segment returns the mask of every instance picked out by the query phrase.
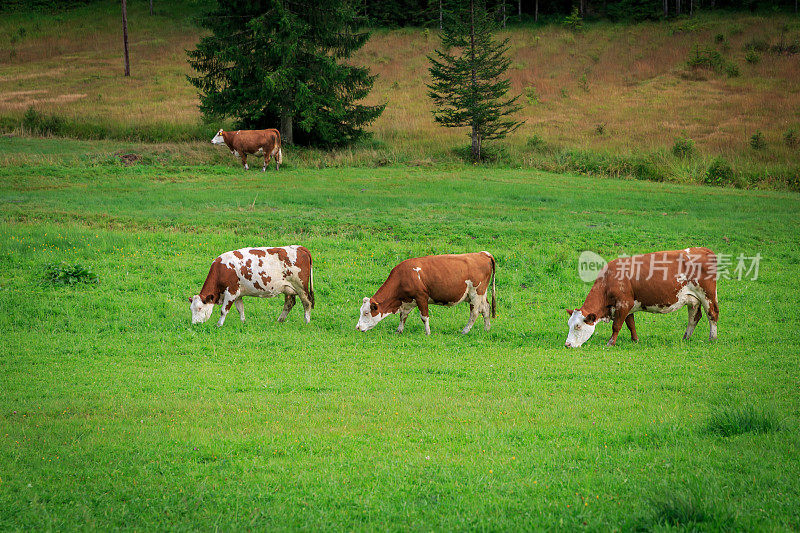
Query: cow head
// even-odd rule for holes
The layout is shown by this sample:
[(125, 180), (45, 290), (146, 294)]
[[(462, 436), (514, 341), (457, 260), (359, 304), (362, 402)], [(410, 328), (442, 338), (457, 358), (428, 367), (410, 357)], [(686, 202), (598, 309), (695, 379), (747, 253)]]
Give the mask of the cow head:
[(202, 300), (199, 295), (195, 295), (189, 299), (192, 316), (192, 324), (204, 323), (210, 318), (214, 307), (213, 299), (213, 295), (210, 295), (205, 298), (206, 302)]
[(383, 314), (378, 312), (378, 305), (376, 301), (366, 296), (360, 309), (360, 314), (356, 329), (359, 331), (365, 332), (371, 329), (389, 314)]
[(212, 138), (211, 143), (216, 145), (223, 144), (224, 144), (223, 129), (220, 129), (214, 137)]
[(580, 309), (566, 310), (569, 317), (568, 321), (569, 331), (565, 344), (566, 347), (571, 347), (575, 348), (579, 347), (587, 341), (593, 335), (597, 321), (596, 315), (592, 313), (585, 316)]

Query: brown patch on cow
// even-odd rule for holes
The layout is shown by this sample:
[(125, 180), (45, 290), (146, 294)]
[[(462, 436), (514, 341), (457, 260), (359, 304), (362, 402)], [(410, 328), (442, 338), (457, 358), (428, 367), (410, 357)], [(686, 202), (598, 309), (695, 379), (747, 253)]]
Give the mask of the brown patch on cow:
[(268, 254), (264, 251), (259, 249), (253, 249), (249, 250), (250, 254), (259, 257), (264, 257)]
[(243, 260), (243, 254), (239, 251), (237, 250), (232, 252), (234, 256), (241, 260), (242, 258)]
[(217, 257), (212, 264), (199, 296), (204, 303), (219, 303), (221, 294), (227, 289), (232, 295), (239, 290), (239, 279), (236, 271), (223, 263), (221, 257)]
[(248, 281), (252, 281), (251, 271), (252, 270), (248, 269), (246, 265), (242, 265), (239, 270), (243, 278), (247, 279)]
[(297, 256), (295, 265), (298, 269), (298, 276), (302, 284), (303, 288), (312, 304), (312, 309), (314, 306), (314, 294), (313, 287), (311, 283), (312, 257), (308, 249), (302, 246), (298, 246), (297, 251)]
[(287, 251), (283, 248), (270, 248), (266, 251), (271, 255), (277, 255), (279, 259), (287, 266), (292, 266), (292, 263), (289, 258)]
[(269, 276), (265, 276), (262, 272), (261, 277), (261, 279), (265, 285), (268, 285), (271, 280), (271, 277)]
[(259, 284), (257, 280), (254, 280), (253, 283), (254, 287), (259, 290), (264, 290), (264, 287), (263, 287)]

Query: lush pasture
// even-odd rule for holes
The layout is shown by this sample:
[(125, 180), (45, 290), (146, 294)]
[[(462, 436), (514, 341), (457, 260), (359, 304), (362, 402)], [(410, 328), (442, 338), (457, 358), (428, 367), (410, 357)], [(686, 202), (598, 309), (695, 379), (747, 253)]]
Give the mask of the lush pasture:
[[(795, 529), (800, 528), (800, 407), (796, 297), (800, 263), (796, 224), (800, 211), (798, 196), (491, 169), (292, 169), (243, 173), (233, 166), (165, 167), (99, 165), (0, 167), (0, 331), (0, 529), (438, 529), (585, 528), (595, 530), (667, 527)], [(590, 248), (607, 257), (691, 245), (706, 245), (720, 252), (764, 255), (758, 281), (720, 281), (720, 340), (710, 345), (705, 317), (688, 343), (681, 340), (687, 312), (665, 316), (637, 315), (640, 342), (636, 346), (623, 334), (616, 348), (606, 348), (608, 325), (582, 350), (566, 350), (566, 307), (578, 306), (589, 287), (576, 278), (578, 252)], [(486, 250), (497, 256), (499, 312), (488, 334), (477, 325), (467, 337), (457, 333), (468, 317), (467, 307), (431, 309), (432, 336), (425, 337), (416, 311), (400, 336), (393, 316), (365, 335), (354, 330), (360, 299), (374, 292), (395, 262), (417, 254)], [(247, 323), (232, 314), (223, 328), (190, 325), (187, 297), (199, 290), (212, 259), (220, 252), (242, 246), (305, 243), (314, 255), (317, 308), (306, 326), (297, 307), (284, 325), (276, 323), (281, 301), (246, 299)], [(99, 284), (58, 287), (41, 283), (46, 264), (59, 261), (88, 265), (99, 275)]]

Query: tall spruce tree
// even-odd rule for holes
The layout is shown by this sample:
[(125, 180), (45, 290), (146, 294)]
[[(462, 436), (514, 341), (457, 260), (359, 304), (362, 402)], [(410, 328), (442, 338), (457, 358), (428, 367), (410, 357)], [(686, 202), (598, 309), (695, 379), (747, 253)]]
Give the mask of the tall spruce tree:
[(300, 0), (217, 0), (214, 9), (202, 17), (200, 24), (212, 32), (198, 43), (196, 49), (188, 52), (189, 62), (198, 75), (187, 78), (200, 91), (200, 110), (207, 118), (232, 117), (240, 128), (264, 128), (279, 125), (284, 141), (319, 145), (344, 144), (364, 135), (363, 127), (381, 115), (385, 105), (368, 106), (357, 103), (368, 95), (376, 78), (365, 68), (343, 63), (368, 40), (370, 34), (358, 31), (358, 21), (351, 2), (344, 0), (327, 0), (323, 3)]
[(468, 9), (455, 13), (446, 24), (441, 37), (443, 49), (435, 51), (435, 56), (427, 56), (431, 64), (429, 69), (433, 80), (428, 86), (429, 94), (435, 105), (434, 120), (446, 127), (470, 127), (472, 160), (480, 161), (483, 141), (502, 138), (523, 124), (509, 117), (523, 107), (517, 103), (519, 96), (507, 97), (511, 82), (503, 76), (511, 62), (505, 55), (508, 50), (508, 39), (498, 42), (493, 39), (496, 24), (482, 1), (470, 0)]

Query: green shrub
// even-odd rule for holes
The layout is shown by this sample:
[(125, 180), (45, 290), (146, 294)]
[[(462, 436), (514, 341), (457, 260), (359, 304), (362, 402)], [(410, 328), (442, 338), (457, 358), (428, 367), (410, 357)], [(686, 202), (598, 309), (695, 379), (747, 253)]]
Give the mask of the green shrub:
[(605, 124), (601, 123), (602, 124), (597, 124), (595, 127), (595, 133), (598, 135), (604, 135), (605, 131)]
[(724, 70), (728, 77), (737, 77), (741, 74), (740, 73), (738, 66), (732, 63), (727, 63), (724, 69)]
[(765, 52), (769, 50), (769, 45), (767, 40), (763, 38), (758, 38), (754, 37), (748, 41), (744, 46), (745, 49), (751, 49), (757, 52)]
[(711, 433), (726, 437), (747, 433), (766, 433), (780, 431), (781, 423), (774, 411), (767, 409), (757, 408), (751, 405), (746, 406), (726, 407), (713, 412), (707, 421), (706, 430)]
[(785, 177), (785, 182), (788, 189), (796, 192), (800, 192), (800, 166), (790, 170)]
[(723, 43), (725, 40), (725, 36), (723, 35), (725, 34), (719, 33), (715, 35), (714, 40), (717, 43)]
[(733, 185), (735, 182), (735, 174), (733, 169), (729, 163), (724, 159), (720, 157), (717, 157), (708, 168), (704, 177), (704, 183), (711, 185), (720, 186)]
[(543, 151), (546, 149), (547, 145), (546, 141), (538, 134), (534, 134), (527, 140), (527, 146), (537, 151)]
[(787, 130), (783, 136), (783, 140), (785, 145), (791, 148), (797, 147), (800, 142), (800, 138), (797, 132), (794, 128), (789, 128), (791, 129)]
[(751, 137), (749, 143), (751, 147), (755, 150), (762, 150), (766, 148), (767, 144), (764, 135), (758, 129)]
[(693, 154), (694, 150), (694, 142), (693, 140), (681, 137), (676, 140), (672, 148), (672, 153), (677, 157), (684, 158), (689, 157)]
[(745, 54), (745, 60), (751, 64), (755, 64), (759, 62), (761, 58), (760, 54), (756, 50), (752, 48), (748, 48)]
[(65, 122), (62, 118), (56, 115), (45, 115), (39, 112), (32, 106), (30, 105), (23, 116), (22, 125), (25, 130), (31, 133), (39, 135), (63, 135)]
[(535, 86), (525, 86), (524, 92), (528, 105), (532, 105), (540, 103), (538, 95)]
[(53, 263), (45, 265), (43, 275), (43, 282), (55, 285), (67, 285), (72, 286), (80, 283), (89, 284), (94, 284), (98, 282), (98, 276), (93, 273), (89, 267), (86, 267), (78, 263), (72, 264), (62, 263)]

